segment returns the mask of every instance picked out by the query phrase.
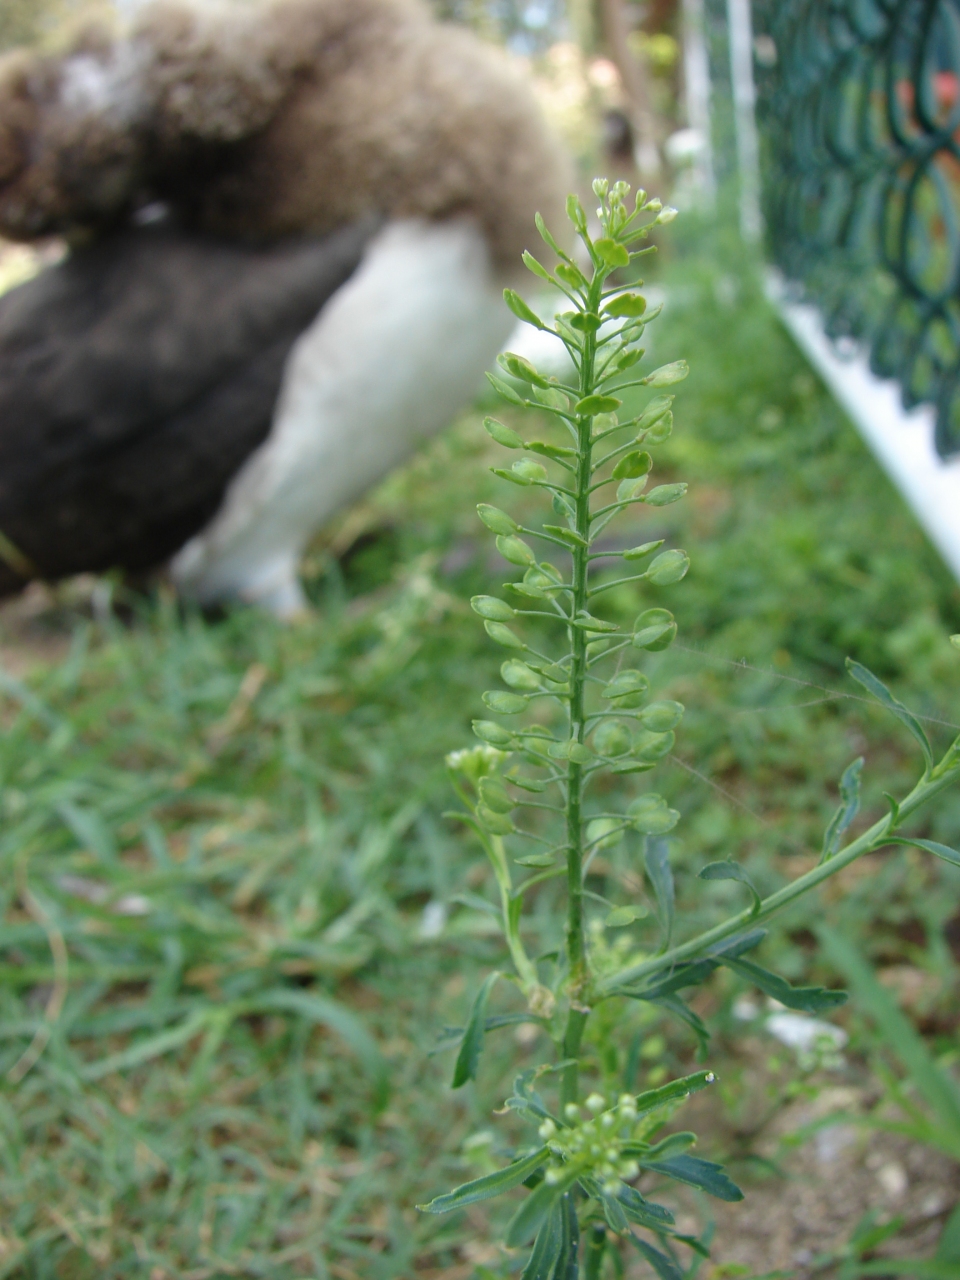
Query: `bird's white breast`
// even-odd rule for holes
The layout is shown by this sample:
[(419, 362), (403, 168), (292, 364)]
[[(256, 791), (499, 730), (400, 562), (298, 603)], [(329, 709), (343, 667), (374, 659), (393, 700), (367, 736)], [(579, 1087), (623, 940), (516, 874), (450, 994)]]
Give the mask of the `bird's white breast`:
[(259, 602), (283, 616), (304, 605), (296, 575), (298, 558), (315, 529), (408, 456), (420, 441), (442, 428), (475, 393), (483, 373), (510, 332), (512, 322), (490, 268), (486, 241), (472, 220), (439, 223), (411, 220), (389, 223), (371, 243), (358, 270), (328, 302), (291, 352), (270, 435), (233, 478), (218, 514), (176, 556), (171, 567), (180, 590), (204, 602), (233, 598)]

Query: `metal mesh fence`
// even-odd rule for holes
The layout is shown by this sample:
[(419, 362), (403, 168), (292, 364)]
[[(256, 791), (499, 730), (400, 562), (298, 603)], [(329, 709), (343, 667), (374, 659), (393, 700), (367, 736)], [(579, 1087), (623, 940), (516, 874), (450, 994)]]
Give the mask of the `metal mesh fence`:
[(868, 343), (874, 373), (900, 381), (906, 406), (929, 401), (937, 405), (937, 449), (943, 457), (960, 452), (960, 0), (759, 0), (754, 6), (759, 112), (764, 144), (764, 198), (770, 249), (777, 264), (820, 306), (830, 336), (849, 336)]

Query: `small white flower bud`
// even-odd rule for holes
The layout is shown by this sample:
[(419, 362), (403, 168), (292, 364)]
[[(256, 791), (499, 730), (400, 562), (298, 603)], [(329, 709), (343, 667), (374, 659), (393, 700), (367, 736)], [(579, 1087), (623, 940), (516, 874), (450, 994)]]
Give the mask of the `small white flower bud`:
[(580, 1120), (581, 1116), (579, 1107), (574, 1103), (567, 1103), (564, 1108), (564, 1116), (567, 1121), (571, 1123), (575, 1123)]
[(675, 207), (665, 206), (659, 213), (656, 219), (657, 224), (665, 225), (671, 222), (676, 218), (678, 211)]
[(547, 1185), (555, 1186), (560, 1183), (562, 1176), (562, 1169), (554, 1166), (550, 1166), (543, 1177)]
[(546, 1141), (556, 1133), (556, 1126), (552, 1120), (548, 1118), (539, 1127), (538, 1132), (540, 1137)]
[(612, 1112), (608, 1111), (601, 1115), (600, 1120), (601, 1127), (608, 1130), (615, 1126), (616, 1122), (616, 1117)]
[(596, 1092), (588, 1096), (585, 1102), (585, 1107), (595, 1115), (604, 1110), (606, 1106), (606, 1101), (603, 1096)]
[(626, 1160), (620, 1164), (618, 1171), (621, 1178), (627, 1182), (638, 1176), (639, 1170), (639, 1164), (634, 1160)]
[(602, 1188), (605, 1194), (612, 1196), (616, 1194), (620, 1186), (620, 1182), (615, 1178), (611, 1178), (604, 1181)]

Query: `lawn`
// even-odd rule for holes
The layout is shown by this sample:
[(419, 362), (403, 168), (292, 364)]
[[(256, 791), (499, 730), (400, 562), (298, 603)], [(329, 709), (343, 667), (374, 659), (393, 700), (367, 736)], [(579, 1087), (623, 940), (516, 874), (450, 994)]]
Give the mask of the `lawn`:
[[(535, 1062), (543, 1046), (522, 1026), (493, 1038), (477, 1085), (450, 1092), (450, 1053), (430, 1053), (443, 1027), (460, 1024), (479, 979), (501, 956), (486, 862), (446, 812), (452, 803), (442, 756), (471, 741), (470, 724), (502, 658), (467, 607), (471, 594), (498, 589), (504, 568), (472, 509), (480, 500), (516, 509), (515, 492), (487, 470), (500, 461), (475, 409), (318, 540), (304, 569), (316, 616), (288, 628), (249, 610), (211, 619), (181, 611), (162, 583), (143, 595), (119, 583), (74, 584), (7, 608), (0, 619), (3, 819), (0, 1062), (0, 1276), (40, 1280), (202, 1280), (237, 1275), (281, 1280), (499, 1276), (508, 1261), (487, 1245), (484, 1213), (425, 1219), (412, 1207), (497, 1156), (490, 1122), (516, 1064)], [(656, 785), (684, 815), (673, 850), (683, 930), (708, 923), (738, 889), (695, 881), (704, 862), (735, 854), (765, 892), (815, 862), (844, 767), (865, 755), (864, 825), (918, 772), (912, 745), (844, 674), (846, 654), (870, 666), (921, 716), (941, 749), (960, 728), (960, 657), (946, 638), (960, 629), (960, 593), (889, 483), (770, 312), (751, 264), (727, 232), (671, 231), (670, 248), (654, 272), (667, 304), (655, 341), (656, 360), (689, 359), (660, 479), (690, 481), (687, 500), (642, 516), (633, 532), (686, 548), (693, 564), (682, 589), (646, 588), (644, 606), (668, 599), (680, 626), (678, 643), (656, 658), (660, 694), (686, 703), (684, 730)], [(823, 919), (842, 927), (883, 970), (914, 975), (912, 1011), (935, 1053), (955, 1042), (960, 872), (904, 848), (848, 869), (821, 896), (776, 923), (765, 946), (787, 976), (840, 984), (818, 953), (810, 925)], [(797, 1070), (782, 1045), (740, 1052), (733, 1007), (742, 990), (727, 973), (701, 1001), (728, 1087), (711, 1105), (742, 1117), (760, 1060), (774, 1121)], [(623, 1012), (622, 1057), (594, 1061), (597, 1082), (654, 1083), (690, 1068), (696, 1045), (684, 1026)], [(746, 1187), (782, 1187), (761, 1126), (715, 1120), (701, 1153), (734, 1161)], [(652, 908), (627, 847), (594, 862), (593, 890), (618, 881), (649, 914), (617, 934), (593, 923), (594, 947), (630, 954), (651, 944)], [(855, 1012), (838, 1017), (853, 1037), (845, 1067), (804, 1068), (809, 1097), (840, 1085), (870, 1087), (870, 1055)], [(955, 846), (960, 836), (960, 794), (940, 798), (916, 832)], [(533, 955), (559, 943), (547, 882), (530, 923)], [(610, 593), (609, 616), (631, 618), (642, 604), (637, 587)], [(54, 657), (32, 665), (23, 656), (31, 644)]]

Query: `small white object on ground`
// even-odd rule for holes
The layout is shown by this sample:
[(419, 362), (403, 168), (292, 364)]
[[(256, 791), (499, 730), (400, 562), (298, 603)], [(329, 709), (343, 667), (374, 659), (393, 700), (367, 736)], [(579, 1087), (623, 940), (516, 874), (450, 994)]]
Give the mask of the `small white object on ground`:
[(816, 1048), (818, 1041), (827, 1040), (835, 1051), (841, 1049), (847, 1044), (848, 1036), (844, 1030), (829, 1023), (801, 1014), (785, 1011), (771, 1014), (766, 1018), (764, 1025), (767, 1031), (786, 1046), (801, 1052), (811, 1052)]

